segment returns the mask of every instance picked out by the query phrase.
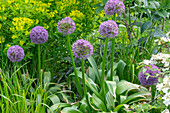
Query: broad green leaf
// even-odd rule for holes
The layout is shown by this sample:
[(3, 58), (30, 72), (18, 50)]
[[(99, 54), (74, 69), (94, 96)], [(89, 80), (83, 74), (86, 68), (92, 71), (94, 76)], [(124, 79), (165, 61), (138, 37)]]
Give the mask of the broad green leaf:
[(48, 70), (48, 72), (44, 72), (44, 83), (46, 86), (47, 89), (51, 80), (51, 74)]
[(116, 92), (117, 95), (119, 95), (123, 93), (129, 89), (138, 89), (139, 87), (140, 86), (126, 81), (125, 80), (121, 80), (117, 85)]
[(94, 94), (92, 96), (93, 100), (93, 104), (94, 104), (102, 111), (107, 111), (106, 105), (105, 105), (103, 101)]
[(101, 76), (98, 69), (97, 65), (93, 57), (91, 55), (88, 59), (88, 60), (92, 66), (93, 69), (100, 84), (101, 79), (100, 81)]
[(164, 18), (166, 18), (168, 16), (168, 12), (165, 10), (161, 10), (155, 13), (159, 14), (158, 15)]
[(102, 7), (100, 7), (95, 10), (95, 11), (97, 14), (105, 8)]
[(151, 6), (155, 9), (158, 9), (160, 5), (159, 2), (154, 1), (150, 1)]
[(106, 81), (106, 83), (110, 93), (112, 94), (112, 97), (113, 95), (115, 99), (116, 97), (116, 82), (112, 81)]
[(147, 29), (151, 26), (152, 23), (150, 21), (146, 21), (148, 22), (143, 23), (141, 27), (141, 34)]
[(50, 108), (53, 113), (54, 111), (64, 107), (71, 107), (71, 105), (66, 103), (59, 103), (52, 105)]
[(165, 33), (159, 28), (156, 28), (156, 30), (154, 34), (154, 37), (166, 37)]
[(116, 111), (118, 112), (121, 108), (125, 106), (127, 104), (121, 104), (117, 106), (115, 106), (117, 107), (113, 110)]
[(124, 67), (125, 69), (126, 63), (122, 60), (121, 59), (118, 63), (117, 68), (117, 75), (118, 75), (120, 80), (122, 80), (124, 78), (123, 75)]
[(50, 95), (48, 98), (54, 103), (52, 104), (60, 103), (60, 100), (57, 95)]
[(96, 77), (94, 69), (90, 67), (89, 68), (89, 76), (94, 82)]
[(82, 112), (76, 108), (72, 107), (68, 107), (64, 108), (61, 112), (62, 113), (84, 113)]
[(117, 84), (119, 81), (119, 77), (117, 76), (113, 76), (113, 82), (114, 80)]
[(160, 6), (160, 8), (165, 9), (170, 9), (170, 4), (169, 0), (162, 0), (162, 2)]
[(115, 108), (115, 101), (116, 101), (113, 96), (109, 91), (106, 95), (107, 107), (109, 110), (109, 111), (113, 109), (111, 108)]
[(127, 96), (121, 95), (120, 96), (120, 101), (121, 103), (126, 100)]
[(145, 98), (146, 95), (150, 95), (150, 93), (148, 92), (140, 92), (133, 94), (129, 96), (128, 96), (126, 100), (121, 103), (124, 104), (125, 104), (131, 101), (131, 100), (135, 100), (135, 98), (141, 97)]
[(102, 100), (103, 100), (103, 98), (100, 94), (97, 87), (98, 87), (97, 84), (94, 83), (92, 79), (91, 81), (91, 79), (87, 77), (86, 79), (86, 83), (87, 87), (89, 87), (90, 90), (97, 96)]

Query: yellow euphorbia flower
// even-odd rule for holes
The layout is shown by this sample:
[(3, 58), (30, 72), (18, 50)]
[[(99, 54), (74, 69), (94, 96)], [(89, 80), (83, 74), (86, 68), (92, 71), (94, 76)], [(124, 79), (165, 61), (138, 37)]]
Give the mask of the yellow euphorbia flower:
[(19, 42), (21, 46), (26, 42), (21, 40), (20, 42)]
[(0, 43), (1, 43), (5, 42), (5, 38), (2, 36), (0, 36)]
[(14, 35), (10, 38), (15, 39), (18, 37), (15, 35)]

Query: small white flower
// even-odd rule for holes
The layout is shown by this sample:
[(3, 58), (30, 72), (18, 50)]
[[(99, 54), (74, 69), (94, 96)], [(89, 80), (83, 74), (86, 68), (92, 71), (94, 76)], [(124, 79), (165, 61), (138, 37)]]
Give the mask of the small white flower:
[(166, 109), (165, 110), (160, 113), (169, 113), (169, 111), (170, 110)]
[(166, 106), (170, 105), (170, 93), (167, 93), (161, 98), (165, 100), (163, 102)]
[(170, 88), (169, 87), (166, 87), (162, 88), (162, 90), (164, 93), (168, 93), (168, 91)]
[(151, 62), (150, 60), (143, 60), (143, 64), (149, 65)]
[(168, 84), (166, 83), (170, 82), (169, 78), (170, 80), (170, 77), (166, 76), (165, 76), (163, 80), (163, 84)]
[(156, 87), (158, 91), (161, 91), (163, 87), (163, 83), (159, 84), (157, 84)]

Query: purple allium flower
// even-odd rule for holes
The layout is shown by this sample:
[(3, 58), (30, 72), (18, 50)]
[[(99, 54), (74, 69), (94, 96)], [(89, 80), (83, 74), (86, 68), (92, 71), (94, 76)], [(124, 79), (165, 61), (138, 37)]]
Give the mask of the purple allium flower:
[[(156, 66), (152, 64), (149, 65), (152, 67), (152, 71), (151, 68), (149, 66), (145, 66), (144, 69), (148, 69), (143, 73), (143, 71), (140, 72), (138, 76), (138, 78), (141, 84), (145, 86), (148, 86), (158, 83), (158, 77), (160, 76), (155, 76), (155, 75), (160, 73), (161, 72), (157, 69), (160, 69)], [(145, 74), (148, 73), (150, 75), (148, 79), (147, 78), (148, 75)]]
[(114, 38), (118, 33), (118, 27), (115, 21), (111, 20), (110, 20), (103, 22), (99, 27), (99, 31), (101, 36), (104, 36)]
[(31, 41), (36, 44), (41, 44), (45, 43), (48, 39), (48, 33), (46, 29), (43, 29), (45, 28), (41, 26), (37, 26), (35, 27), (31, 30), (30, 37)]
[(11, 46), (7, 51), (7, 57), (11, 60), (9, 61), (16, 62), (20, 62), (24, 57), (25, 56), (23, 48), (18, 45), (14, 45), (16, 46)]
[(77, 40), (74, 44), (73, 42), (73, 48), (72, 46), (73, 53), (76, 58), (82, 58), (86, 59), (91, 55), (93, 54), (93, 47), (90, 43), (90, 42), (87, 41), (82, 39)]
[(60, 33), (63, 33), (63, 35), (67, 35), (73, 33), (75, 31), (76, 27), (74, 22), (71, 18), (67, 17), (64, 18), (57, 23), (57, 28)]
[(116, 0), (109, 0), (106, 4), (104, 8), (105, 9), (105, 13), (108, 15), (114, 15), (112, 14), (116, 13), (120, 15), (124, 12), (125, 12), (125, 7), (122, 1)]

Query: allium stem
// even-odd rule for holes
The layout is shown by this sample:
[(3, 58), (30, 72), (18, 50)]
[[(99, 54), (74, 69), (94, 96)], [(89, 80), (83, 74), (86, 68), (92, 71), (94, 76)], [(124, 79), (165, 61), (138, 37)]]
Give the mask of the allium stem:
[[(103, 56), (102, 68), (102, 72), (101, 83), (101, 91), (103, 92), (103, 96), (106, 96), (105, 95), (105, 85), (104, 81), (105, 73), (105, 65), (107, 52), (108, 44), (108, 37), (106, 37), (105, 44), (105, 46)], [(104, 97), (104, 101), (106, 98)]]
[(84, 90), (84, 97), (86, 97), (87, 93), (87, 91), (85, 81), (85, 77), (84, 72), (85, 74), (84, 67), (84, 59), (82, 57), (82, 78)]
[(154, 99), (155, 95), (155, 88), (154, 87), (156, 86), (152, 85), (151, 84), (151, 89), (152, 101)]
[(83, 95), (80, 81), (79, 80), (76, 67), (74, 60), (72, 51), (71, 47), (70, 40), (69, 36), (67, 34), (67, 41), (69, 50), (72, 63), (75, 75), (75, 79), (76, 87), (81, 97), (83, 97)]
[(112, 48), (111, 61), (111, 82), (113, 79), (113, 67), (114, 57), (115, 45), (115, 38), (113, 38), (112, 41)]
[[(112, 48), (111, 61), (111, 82), (113, 79), (113, 66), (114, 58), (115, 44), (115, 38), (113, 38), (112, 41)], [(116, 22), (116, 14), (114, 14), (113, 20)]]
[(84, 90), (84, 98), (86, 98), (87, 104), (91, 110), (91, 106), (90, 106), (87, 94), (87, 90), (85, 82), (86, 79), (85, 76), (84, 72), (85, 74), (84, 67), (84, 59), (82, 57), (82, 79)]
[(40, 52), (40, 44), (38, 44), (38, 71), (40, 83), (41, 87), (42, 87), (42, 78), (41, 69), (41, 65)]

